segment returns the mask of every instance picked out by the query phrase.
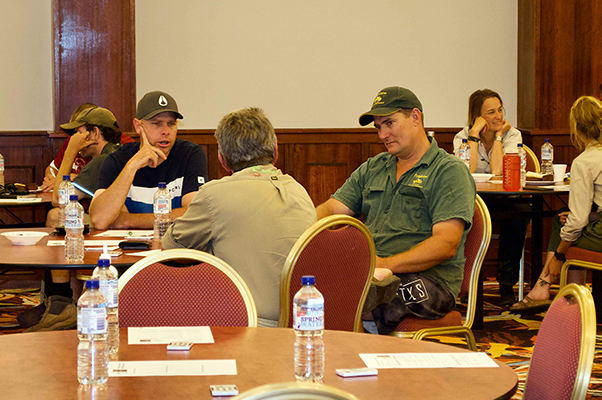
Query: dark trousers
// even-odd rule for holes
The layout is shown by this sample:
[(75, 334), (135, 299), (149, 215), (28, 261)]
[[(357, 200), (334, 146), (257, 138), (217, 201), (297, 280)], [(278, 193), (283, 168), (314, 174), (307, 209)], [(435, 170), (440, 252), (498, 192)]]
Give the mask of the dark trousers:
[(500, 220), (500, 226), (499, 245), (497, 267), (497, 280), (501, 286), (512, 286), (517, 283), (519, 278), (520, 264), (525, 239), (527, 224), (525, 220)]
[(423, 274), (417, 273), (409, 273), (405, 274), (396, 274), (401, 280), (397, 296), (390, 302), (379, 306), (371, 312), (379, 334), (387, 334), (393, 331), (406, 316), (411, 315), (426, 319), (437, 319), (446, 315), (455, 305), (455, 298), (442, 286), (434, 280)]

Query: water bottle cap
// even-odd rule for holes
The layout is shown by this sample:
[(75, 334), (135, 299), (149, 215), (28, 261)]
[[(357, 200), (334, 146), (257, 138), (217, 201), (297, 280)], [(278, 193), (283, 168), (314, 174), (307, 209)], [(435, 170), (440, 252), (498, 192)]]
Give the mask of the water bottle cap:
[(91, 280), (87, 280), (85, 285), (86, 289), (98, 289), (99, 287), (99, 281), (95, 279), (89, 279)]
[(78, 201), (78, 195), (74, 194), (72, 194), (69, 196), (69, 200), (72, 201)]
[(63, 175), (63, 181), (70, 181), (70, 175)]
[(462, 138), (462, 143), (467, 143), (468, 140), (465, 138), (463, 140)]
[(544, 141), (545, 143), (549, 143), (550, 141), (549, 137), (548, 139), (547, 137)]
[(102, 258), (98, 259), (97, 265), (100, 267), (108, 267), (110, 264), (110, 260), (105, 258)]
[(523, 146), (523, 144), (522, 143), (518, 143), (517, 146), (518, 147), (522, 148)]
[(158, 184), (158, 188), (161, 189), (165, 189), (166, 187), (166, 183), (164, 182), (159, 182)]
[(313, 276), (303, 276), (302, 279), (302, 285), (314, 285), (315, 283), (315, 277)]

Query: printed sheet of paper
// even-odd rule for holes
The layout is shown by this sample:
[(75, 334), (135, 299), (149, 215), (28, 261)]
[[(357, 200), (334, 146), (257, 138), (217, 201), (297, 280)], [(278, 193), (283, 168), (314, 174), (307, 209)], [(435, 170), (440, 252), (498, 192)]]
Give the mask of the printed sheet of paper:
[(25, 197), (26, 198), (6, 199), (0, 199), (0, 203), (13, 203), (17, 202), (21, 203), (33, 203), (40, 202), (43, 200), (40, 198), (35, 197), (31, 198)]
[(174, 341), (186, 341), (196, 343), (214, 343), (214, 339), (210, 327), (206, 326), (186, 326), (184, 327), (128, 327), (128, 344), (168, 344)]
[[(122, 240), (84, 240), (84, 246), (89, 247), (95, 246), (99, 246), (101, 247), (106, 243), (108, 247), (113, 246), (118, 246), (119, 244)], [(65, 245), (65, 241), (63, 240), (48, 240), (47, 245), (48, 246), (63, 246)]]
[(94, 235), (96, 237), (118, 237), (130, 239), (148, 239), (153, 237), (153, 230), (107, 230), (107, 231)]
[(495, 368), (499, 367), (492, 358), (485, 353), (481, 352), (460, 352), (456, 353), (382, 353), (358, 354), (362, 359), (368, 368), (386, 369), (399, 368)]
[(225, 360), (187, 360), (165, 361), (109, 361), (109, 377), (130, 377), (153, 376), (207, 376), (230, 375), (237, 375), (237, 371), (236, 360), (230, 359)]

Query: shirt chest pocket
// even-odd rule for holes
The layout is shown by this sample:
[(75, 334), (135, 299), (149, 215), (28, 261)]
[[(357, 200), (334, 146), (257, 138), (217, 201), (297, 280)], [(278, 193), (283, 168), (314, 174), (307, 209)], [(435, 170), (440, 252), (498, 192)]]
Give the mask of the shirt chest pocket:
[(385, 196), (385, 188), (386, 182), (373, 182), (365, 188), (362, 193), (362, 205), (361, 214), (364, 216), (366, 225), (370, 225), (377, 216), (381, 206), (385, 208), (386, 204), (382, 204)]
[(391, 208), (388, 213), (390, 227), (395, 230), (415, 232), (426, 232), (432, 230), (432, 223), (426, 199), (424, 193), (421, 188), (409, 186), (400, 186), (391, 203)]

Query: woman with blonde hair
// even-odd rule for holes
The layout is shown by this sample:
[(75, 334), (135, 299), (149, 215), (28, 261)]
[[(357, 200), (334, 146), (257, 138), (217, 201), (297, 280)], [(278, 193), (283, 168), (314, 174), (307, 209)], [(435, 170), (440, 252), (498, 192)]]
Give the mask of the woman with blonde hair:
[[(571, 142), (582, 153), (573, 160), (570, 171), (571, 179), (569, 199), (569, 211), (561, 213), (556, 217), (548, 248), (547, 260), (537, 283), (523, 301), (510, 308), (515, 311), (538, 311), (549, 307), (550, 284), (558, 280), (567, 249), (573, 246), (602, 253), (602, 222), (599, 211), (602, 204), (602, 101), (590, 96), (581, 96), (572, 106), (570, 114), (570, 126)], [(569, 270), (569, 282), (585, 284), (585, 270)], [(593, 204), (597, 206), (597, 212), (591, 212)]]

